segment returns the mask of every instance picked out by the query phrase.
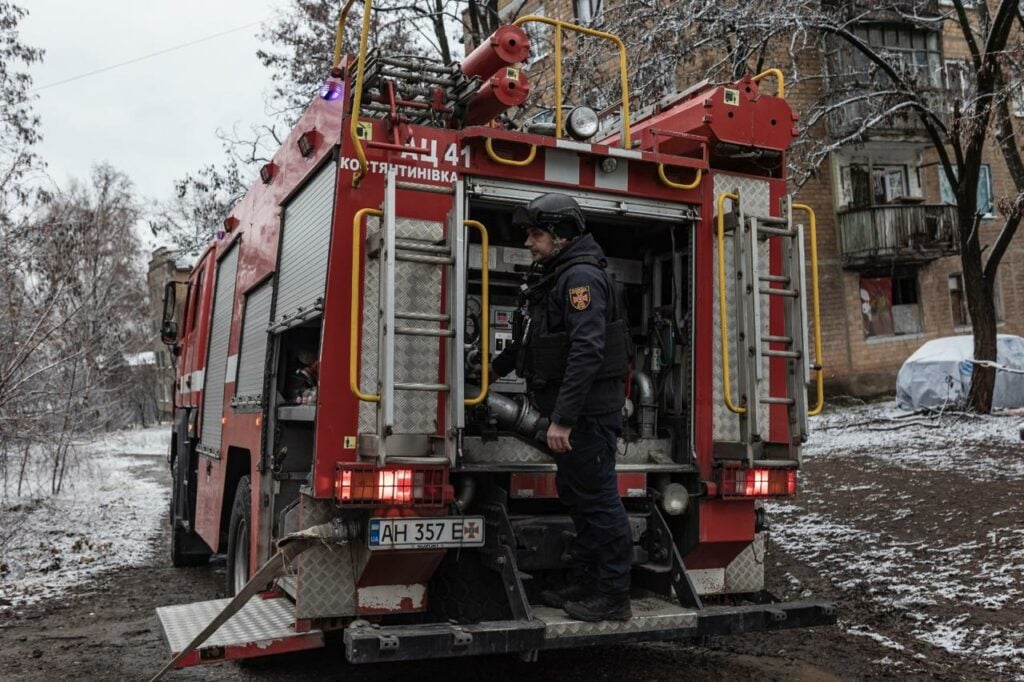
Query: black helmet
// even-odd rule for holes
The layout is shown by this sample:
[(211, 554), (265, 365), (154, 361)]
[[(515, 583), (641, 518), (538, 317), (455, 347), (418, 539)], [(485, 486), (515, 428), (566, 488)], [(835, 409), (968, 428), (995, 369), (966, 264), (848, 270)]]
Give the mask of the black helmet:
[(512, 217), (513, 226), (521, 228), (536, 227), (546, 230), (556, 237), (571, 240), (585, 233), (586, 225), (583, 213), (577, 202), (570, 196), (559, 193), (548, 193), (537, 197), (524, 206), (516, 207)]

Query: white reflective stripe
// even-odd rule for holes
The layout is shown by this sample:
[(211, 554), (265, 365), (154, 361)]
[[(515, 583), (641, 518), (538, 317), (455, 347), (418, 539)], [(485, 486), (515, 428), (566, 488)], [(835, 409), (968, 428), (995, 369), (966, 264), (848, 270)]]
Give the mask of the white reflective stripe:
[(545, 180), (551, 182), (557, 182), (569, 184), (579, 184), (580, 172), (579, 173), (580, 157), (576, 152), (547, 148), (545, 152)]
[(203, 390), (205, 378), (205, 369), (201, 370), (197, 370), (192, 373), (191, 391), (198, 391)]
[(235, 383), (237, 372), (238, 354), (228, 356), (226, 366), (226, 370), (224, 380), (224, 384)]
[(595, 174), (595, 187), (603, 189), (626, 191), (628, 190), (629, 169), (629, 160), (617, 161), (617, 166), (613, 172), (607, 174), (599, 165), (596, 169)]
[(589, 153), (593, 153), (593, 147), (589, 144), (581, 142), (569, 140), (557, 139), (555, 145), (559, 148), (572, 150)]
[(609, 147), (608, 152), (609, 156), (614, 156), (640, 160), (643, 158), (641, 151), (623, 149), (619, 147)]

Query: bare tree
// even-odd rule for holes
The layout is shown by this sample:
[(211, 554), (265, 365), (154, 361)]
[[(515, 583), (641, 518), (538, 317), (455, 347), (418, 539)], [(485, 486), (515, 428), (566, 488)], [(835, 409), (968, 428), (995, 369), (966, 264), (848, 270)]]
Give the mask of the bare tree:
[(194, 258), (207, 246), (218, 231), (234, 205), (245, 193), (251, 173), (244, 172), (241, 164), (235, 156), (229, 156), (223, 165), (210, 164), (175, 182), (175, 196), (170, 200), (162, 202), (146, 216), (152, 235), (169, 239), (181, 255)]
[(38, 131), (39, 117), (31, 109), (31, 77), (24, 69), (42, 60), (43, 51), (26, 45), (20, 40), (18, 25), (26, 14), (25, 10), (10, 2), (0, 2), (0, 107), (3, 113), (0, 117), (0, 221), (9, 221), (10, 200), (24, 201), (30, 192), (21, 180), (39, 161), (32, 147), (41, 138)]
[[(0, 453), (20, 453), (19, 485), (33, 457), (44, 459), (50, 471), (49, 492), (59, 493), (77, 440), (99, 431), (125, 426), (133, 420), (135, 384), (146, 380), (145, 374), (131, 371), (129, 357), (145, 347), (147, 340), (145, 288), (139, 244), (133, 228), (141, 212), (134, 200), (131, 184), (123, 174), (106, 165), (95, 168), (89, 185), (74, 182), (68, 190), (55, 190), (23, 227), (3, 230), (4, 251), (0, 259), (4, 315), (0, 317)], [(10, 481), (11, 462), (4, 460), (4, 472)]]

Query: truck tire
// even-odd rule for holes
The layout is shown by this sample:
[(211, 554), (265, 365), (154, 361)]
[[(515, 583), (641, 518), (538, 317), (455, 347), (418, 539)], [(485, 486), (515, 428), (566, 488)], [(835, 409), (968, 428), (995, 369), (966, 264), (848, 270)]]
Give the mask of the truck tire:
[(250, 576), (249, 558), (250, 554), (251, 508), (251, 485), (249, 476), (243, 476), (239, 481), (235, 492), (228, 532), (226, 578), (226, 591), (229, 597), (237, 594), (248, 581)]
[(176, 518), (176, 510), (182, 505), (188, 505), (192, 502), (187, 497), (186, 472), (182, 470), (182, 457), (178, 456), (174, 460), (172, 467), (172, 488), (170, 506), (171, 533), (170, 546), (171, 562), (174, 567), (184, 567), (206, 565), (212, 553), (204, 541), (192, 530), (187, 529)]

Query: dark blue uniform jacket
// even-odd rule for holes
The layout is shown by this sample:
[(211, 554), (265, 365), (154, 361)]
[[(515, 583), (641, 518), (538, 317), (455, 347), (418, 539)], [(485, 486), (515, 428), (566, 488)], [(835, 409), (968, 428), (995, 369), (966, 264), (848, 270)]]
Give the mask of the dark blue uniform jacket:
[[(601, 248), (589, 233), (572, 242), (549, 262), (544, 264), (544, 271), (550, 273), (558, 269), (559, 264), (581, 256), (590, 256), (598, 260), (602, 267), (586, 263), (573, 264), (562, 272), (537, 305), (531, 307), (530, 336), (545, 332), (551, 334), (567, 331), (569, 338), (569, 350), (564, 375), (560, 384), (543, 382), (541, 386), (530, 386), (533, 405), (554, 422), (564, 426), (574, 426), (579, 416), (587, 416), (616, 429), (621, 427), (621, 413), (624, 401), (624, 377), (595, 379), (604, 357), (607, 323), (611, 321), (613, 289), (603, 269), (607, 262)], [(494, 360), (494, 368), (500, 377), (514, 370), (519, 343), (513, 345)]]

